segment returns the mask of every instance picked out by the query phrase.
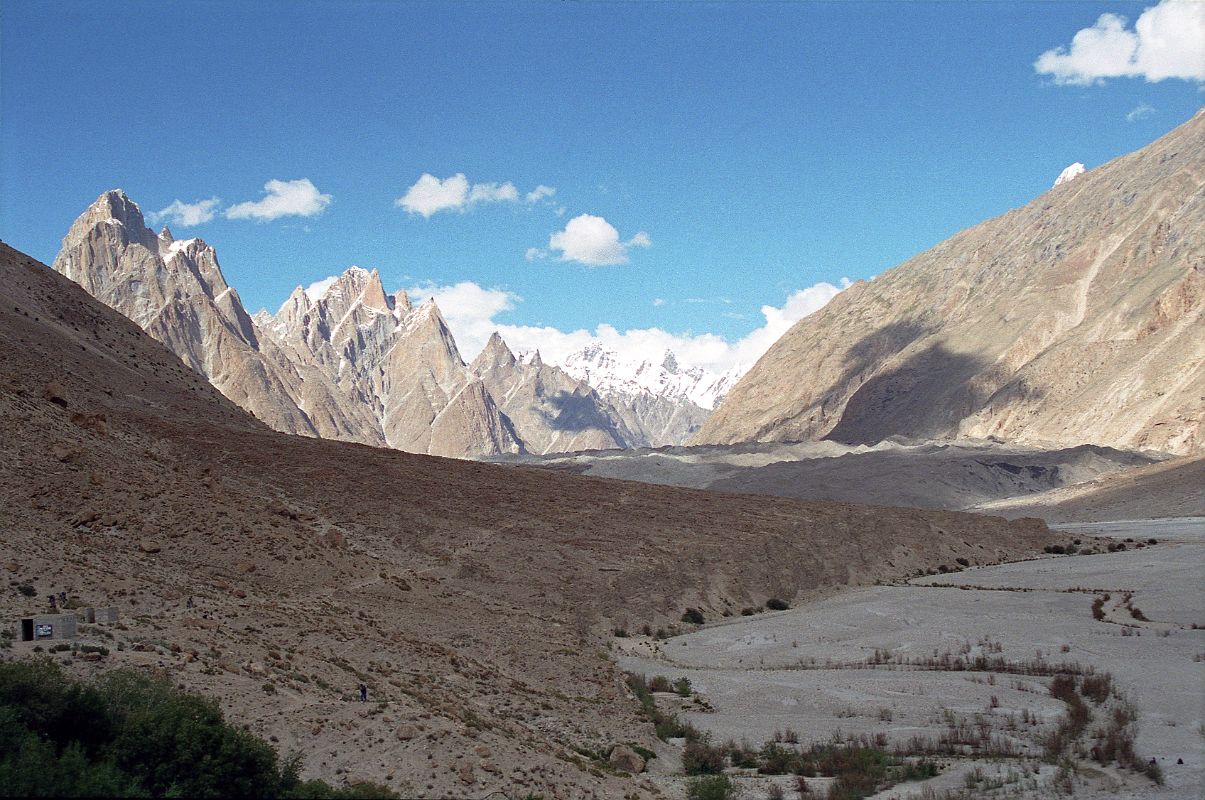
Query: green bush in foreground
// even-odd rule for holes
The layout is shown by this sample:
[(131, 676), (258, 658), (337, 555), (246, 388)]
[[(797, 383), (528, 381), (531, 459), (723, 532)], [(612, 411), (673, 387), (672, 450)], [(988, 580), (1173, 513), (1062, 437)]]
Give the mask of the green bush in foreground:
[(270, 744), (225, 722), (216, 701), (178, 690), (168, 681), (128, 670), (115, 671), (88, 682), (69, 676), (50, 658), (0, 663), (0, 796), (329, 798), (397, 797), (389, 788), (367, 784), (338, 789), (320, 781), (301, 782), (297, 760), (282, 765)]
[(726, 775), (716, 775), (707, 777), (695, 778), (689, 782), (687, 788), (687, 800), (730, 800), (737, 796), (736, 786), (730, 777)]

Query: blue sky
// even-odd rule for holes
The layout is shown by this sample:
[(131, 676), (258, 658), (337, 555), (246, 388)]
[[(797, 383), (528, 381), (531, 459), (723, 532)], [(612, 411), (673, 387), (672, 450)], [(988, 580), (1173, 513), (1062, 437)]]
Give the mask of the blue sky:
[[(501, 324), (523, 345), (606, 324), (635, 347), (677, 342), (691, 360), (721, 369), (738, 357), (733, 344), (754, 332), (771, 333), (832, 293), (794, 294), (820, 284), (873, 276), (962, 229), (1032, 200), (1072, 161), (1092, 167), (1144, 145), (1191, 116), (1202, 103), (1200, 71), (1183, 76), (1185, 53), (1142, 53), (1120, 68), (1112, 59), (1150, 3), (219, 3), (6, 3), (0, 7), (0, 237), (49, 263), (72, 220), (103, 190), (120, 186), (148, 212), (210, 199), (213, 219), (191, 227), (172, 225), (178, 238), (201, 236), (216, 247), (224, 270), (250, 310), (275, 309), (290, 291), (355, 264), (380, 269), (386, 288), (432, 286), (469, 358), (482, 330)], [(1089, 27), (1099, 34), (1082, 37), (1038, 73), (1034, 61)], [(270, 180), (284, 193), (275, 217), (260, 201)], [(425, 174), (429, 191), (398, 204)], [(541, 185), (556, 192), (528, 203), (527, 195)], [(464, 175), (463, 205), (448, 178)]]

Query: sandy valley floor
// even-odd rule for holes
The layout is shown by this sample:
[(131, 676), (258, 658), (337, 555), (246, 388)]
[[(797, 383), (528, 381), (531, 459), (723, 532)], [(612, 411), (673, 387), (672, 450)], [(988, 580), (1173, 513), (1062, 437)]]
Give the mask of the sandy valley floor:
[[(691, 722), (720, 740), (747, 738), (756, 748), (780, 731), (795, 730), (804, 744), (840, 733), (885, 733), (892, 744), (905, 744), (914, 736), (937, 737), (952, 724), (989, 725), (991, 733), (1014, 743), (1022, 757), (980, 766), (990, 774), (1013, 775), (1001, 792), (1038, 782), (1028, 796), (1050, 796), (1054, 767), (1039, 768), (1040, 737), (1063, 714), (1064, 704), (1048, 695), (1049, 677), (916, 668), (920, 659), (982, 655), (1014, 662), (1075, 663), (1111, 674), (1121, 690), (1139, 709), (1136, 749), (1143, 758), (1157, 757), (1167, 779), (1164, 788), (1132, 773), (1081, 762), (1075, 780), (1076, 796), (1201, 798), (1205, 774), (1205, 630), (1191, 628), (1205, 623), (1205, 520), (1199, 519), (1063, 527), (1068, 540), (1096, 535), (1115, 540), (1157, 538), (1160, 544), (1095, 555), (1046, 558), (916, 579), (906, 584), (857, 589), (789, 611), (742, 617), (661, 642), (618, 638), (625, 670), (687, 678), (714, 710), (687, 713)], [(966, 790), (965, 773), (977, 765), (954, 759), (932, 788)], [(900, 784), (882, 797), (920, 796), (920, 784)], [(1093, 618), (1092, 602), (1108, 592), (1104, 621)], [(1135, 619), (1129, 608), (1138, 608), (1149, 621)], [(884, 664), (867, 668), (877, 651)]]

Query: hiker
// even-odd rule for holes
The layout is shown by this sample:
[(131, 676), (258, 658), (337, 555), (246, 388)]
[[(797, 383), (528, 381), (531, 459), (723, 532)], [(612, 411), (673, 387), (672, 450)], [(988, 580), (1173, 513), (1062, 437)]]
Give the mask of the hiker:
[(49, 607), (51, 611), (57, 611), (56, 601), (56, 597), (53, 593), (48, 596), (49, 602)]
[(186, 603), (186, 609), (192, 609), (195, 605), (194, 600), (192, 596), (189, 596)]
[(359, 686), (359, 698), (360, 702), (366, 702), (367, 700), (368, 688), (365, 684), (361, 683)]
[(60, 591), (58, 597), (59, 597), (59, 601), (61, 605), (65, 605), (67, 601), (67, 593), (64, 591)]

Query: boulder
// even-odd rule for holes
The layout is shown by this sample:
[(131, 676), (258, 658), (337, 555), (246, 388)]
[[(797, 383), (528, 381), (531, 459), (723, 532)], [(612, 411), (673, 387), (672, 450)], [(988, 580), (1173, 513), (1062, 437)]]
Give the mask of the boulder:
[(613, 747), (609, 755), (608, 761), (614, 768), (633, 774), (639, 774), (645, 770), (645, 760), (629, 746), (620, 744)]

